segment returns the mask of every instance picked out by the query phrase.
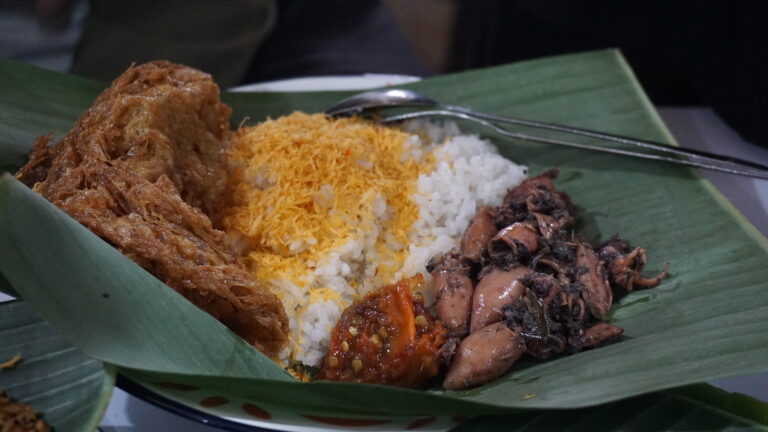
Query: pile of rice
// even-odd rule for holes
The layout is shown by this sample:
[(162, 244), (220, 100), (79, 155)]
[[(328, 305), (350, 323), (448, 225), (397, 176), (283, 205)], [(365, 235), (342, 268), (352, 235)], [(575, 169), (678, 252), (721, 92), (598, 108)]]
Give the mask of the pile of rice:
[[(421, 272), (429, 282), (425, 266), (431, 257), (457, 246), (466, 227), (479, 206), (500, 204), (507, 189), (520, 183), (526, 177), (526, 169), (499, 155), (492, 144), (473, 135), (463, 135), (454, 123), (410, 122), (398, 130), (355, 119), (330, 119), (322, 115), (294, 114), (237, 131), (229, 156), (235, 168), (233, 205), (225, 214), (224, 225), (258, 279), (266, 281), (283, 302), (290, 320), (291, 342), (280, 356), (286, 366), (297, 362), (316, 367), (324, 355), (332, 329), (342, 312), (353, 300), (382, 285)], [(431, 301), (431, 292), (423, 292), (428, 305)]]

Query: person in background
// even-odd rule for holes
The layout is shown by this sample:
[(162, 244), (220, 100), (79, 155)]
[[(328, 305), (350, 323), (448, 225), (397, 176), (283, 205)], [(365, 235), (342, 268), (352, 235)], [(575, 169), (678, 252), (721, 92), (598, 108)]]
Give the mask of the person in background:
[[(704, 0), (693, 3), (650, 0), (639, 2), (548, 0), (485, 0), (476, 2), (455, 0), (420, 0), (419, 7), (404, 1), (335, 0), (236, 0), (217, 2), (198, 0), (132, 1), (118, 0), (35, 0), (38, 15), (47, 28), (61, 28), (66, 12), (76, 3), (75, 16), (85, 15), (82, 32), (72, 63), (72, 72), (108, 82), (132, 63), (164, 58), (209, 71), (224, 88), (243, 83), (301, 76), (378, 72), (424, 76), (433, 73), (452, 72), (553, 55), (614, 47), (621, 50), (655, 105), (709, 105), (746, 140), (768, 146), (768, 129), (763, 118), (768, 109), (768, 27), (762, 22), (768, 14), (768, 2), (760, 0)], [(453, 38), (444, 44), (449, 47), (447, 67), (429, 70), (404, 38), (388, 7), (397, 2), (411, 22), (420, 27), (422, 36), (433, 37), (438, 6), (454, 10), (448, 17)], [(2, 27), (5, 16), (0, 13), (0, 56), (30, 61), (24, 50), (30, 39), (19, 34), (14, 26)], [(31, 53), (48, 54), (63, 42), (76, 40), (69, 31), (63, 39), (40, 38)], [(0, 0), (0, 6), (28, 7), (27, 0)]]
[(231, 0), (224, 2), (201, 0), (168, 0), (158, 1), (136, 0), (0, 0), (0, 56), (14, 59), (107, 82), (113, 79), (133, 63), (164, 59), (188, 65), (210, 73), (222, 88), (251, 82), (300, 76), (387, 73), (423, 76), (433, 73), (415, 53), (401, 32), (389, 8), (381, 1), (331, 0)]
[[(377, 1), (331, 0), (320, 1), (298, 0), (236, 0), (215, 3), (205, 0), (128, 1), (90, 0), (81, 35), (73, 56), (71, 71), (76, 74), (108, 82), (132, 64), (157, 59), (165, 59), (195, 67), (211, 74), (224, 89), (241, 83), (299, 76), (341, 74), (359, 74), (368, 72), (425, 75), (431, 73), (412, 51), (385, 5)], [(51, 8), (66, 6), (66, 0), (42, 0), (40, 4), (49, 4), (41, 12), (52, 16)]]

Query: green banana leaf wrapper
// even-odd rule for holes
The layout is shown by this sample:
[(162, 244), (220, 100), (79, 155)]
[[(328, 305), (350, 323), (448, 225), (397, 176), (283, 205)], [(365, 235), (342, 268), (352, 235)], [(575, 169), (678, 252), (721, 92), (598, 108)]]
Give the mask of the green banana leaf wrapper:
[[(596, 152), (505, 140), (468, 125), (462, 125), (495, 141), (501, 154), (528, 167), (533, 174), (559, 166), (558, 189), (566, 191), (580, 208), (579, 233), (595, 242), (616, 234), (648, 249), (648, 275), (671, 263), (670, 276), (657, 288), (634, 292), (614, 302), (610, 322), (625, 329), (625, 340), (619, 343), (546, 362), (521, 362), (501, 378), (477, 388), (460, 391), (426, 390), (420, 391), (381, 386), (331, 382), (300, 383), (208, 315), (198, 309), (7, 173), (0, 178), (0, 272), (14, 290), (71, 342), (88, 355), (115, 366), (121, 374), (139, 382), (173, 382), (204, 387), (233, 396), (279, 404), (311, 414), (346, 416), (386, 416), (513, 413), (523, 409), (583, 408), (698, 382), (768, 371), (768, 242), (696, 169)], [(432, 78), (406, 85), (444, 102), (493, 113), (570, 125), (667, 143), (674, 142), (618, 51), (607, 50), (550, 58)], [(62, 135), (105, 85), (2, 60), (0, 68), (0, 167), (12, 171), (21, 166), (35, 137), (56, 130)], [(248, 118), (249, 124), (295, 111), (319, 112), (349, 92), (228, 94), (222, 99), (234, 109), (233, 126)], [(584, 139), (584, 144), (607, 145)]]

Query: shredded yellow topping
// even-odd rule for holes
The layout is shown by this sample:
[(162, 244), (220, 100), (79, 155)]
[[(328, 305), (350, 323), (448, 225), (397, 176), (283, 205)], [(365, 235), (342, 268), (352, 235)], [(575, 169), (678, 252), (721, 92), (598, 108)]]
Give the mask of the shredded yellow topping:
[[(264, 280), (289, 279), (297, 286), (302, 287), (301, 276), (311, 271), (325, 253), (341, 246), (363, 230), (380, 229), (375, 246), (379, 256), (376, 278), (388, 283), (406, 256), (409, 229), (418, 216), (418, 208), (409, 198), (414, 191), (419, 174), (432, 170), (431, 154), (419, 159), (410, 156), (406, 142), (408, 134), (356, 118), (332, 119), (320, 114), (310, 115), (297, 112), (290, 115), (238, 130), (230, 150), (230, 160), (238, 167), (233, 176), (234, 205), (225, 212), (224, 224), (227, 231), (240, 234), (246, 242), (246, 251), (257, 278)], [(326, 300), (340, 301), (327, 291), (309, 292)]]

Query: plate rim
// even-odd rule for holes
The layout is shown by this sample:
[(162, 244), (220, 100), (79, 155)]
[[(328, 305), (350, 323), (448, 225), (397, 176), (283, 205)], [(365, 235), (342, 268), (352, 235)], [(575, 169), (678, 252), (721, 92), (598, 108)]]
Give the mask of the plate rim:
[(220, 416), (209, 414), (185, 404), (158, 394), (150, 389), (118, 372), (115, 384), (116, 387), (124, 391), (130, 395), (149, 404), (172, 414), (177, 415), (186, 419), (231, 432), (272, 432), (276, 430), (272, 429), (268, 429), (226, 419)]

